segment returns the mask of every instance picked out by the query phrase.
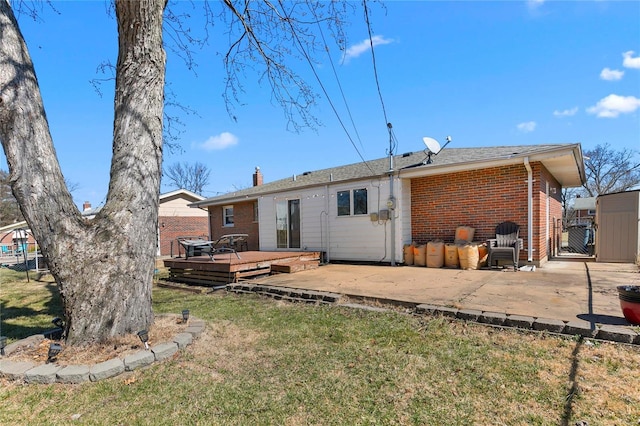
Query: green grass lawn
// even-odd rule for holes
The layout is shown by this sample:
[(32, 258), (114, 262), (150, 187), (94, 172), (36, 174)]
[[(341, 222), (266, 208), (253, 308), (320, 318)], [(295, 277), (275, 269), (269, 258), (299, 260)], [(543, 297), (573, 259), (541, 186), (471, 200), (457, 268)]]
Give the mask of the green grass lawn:
[[(196, 342), (171, 360), (100, 382), (77, 385), (25, 385), (3, 381), (0, 390), (0, 424), (49, 424), (251, 425), (573, 425), (581, 419), (592, 425), (637, 425), (640, 420), (640, 350), (636, 347), (506, 330), (432, 317), (416, 317), (394, 311), (382, 313), (340, 307), (290, 304), (251, 296), (238, 296), (219, 292), (203, 296), (165, 289), (155, 289), (153, 296), (155, 313), (178, 313), (185, 307), (208, 324), (205, 332)], [(7, 277), (3, 269), (0, 284), (3, 335), (50, 327), (50, 318), (60, 312), (57, 292), (50, 282), (22, 281), (22, 276)]]

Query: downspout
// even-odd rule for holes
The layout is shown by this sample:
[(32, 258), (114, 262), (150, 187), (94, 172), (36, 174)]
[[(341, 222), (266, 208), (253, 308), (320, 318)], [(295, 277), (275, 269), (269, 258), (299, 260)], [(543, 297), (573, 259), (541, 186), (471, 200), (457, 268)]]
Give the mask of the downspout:
[(524, 161), (524, 165), (527, 171), (528, 176), (527, 181), (527, 211), (528, 215), (527, 220), (527, 259), (530, 264), (533, 260), (532, 255), (533, 247), (532, 249), (533, 234), (533, 189), (533, 178), (532, 169), (529, 162), (529, 158), (525, 156)]
[[(325, 214), (326, 224), (326, 241), (325, 262), (330, 264), (330, 244), (331, 226), (331, 222), (329, 214), (330, 209), (329, 190), (329, 185), (325, 185), (325, 208), (326, 216)], [(330, 181), (333, 182), (333, 176), (331, 173), (330, 177)]]

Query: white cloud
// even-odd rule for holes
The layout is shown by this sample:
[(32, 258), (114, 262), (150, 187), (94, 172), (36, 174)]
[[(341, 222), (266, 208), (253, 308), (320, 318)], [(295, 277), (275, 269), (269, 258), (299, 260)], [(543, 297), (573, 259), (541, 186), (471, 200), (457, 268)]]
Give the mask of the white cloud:
[(224, 132), (216, 136), (209, 137), (206, 141), (196, 146), (207, 151), (222, 150), (235, 145), (238, 143), (238, 138), (234, 135), (228, 132)]
[(522, 132), (524, 133), (528, 133), (534, 131), (537, 125), (537, 123), (533, 121), (528, 121), (530, 122), (524, 122), (517, 125), (517, 129)]
[(533, 10), (538, 8), (544, 4), (545, 0), (528, 0), (527, 3), (529, 9)]
[(348, 62), (350, 59), (355, 58), (366, 52), (371, 49), (371, 45), (375, 46), (389, 44), (393, 42), (393, 39), (387, 39), (382, 36), (375, 35), (371, 38), (371, 42), (368, 38), (359, 43), (348, 48), (345, 52), (343, 59), (344, 62)]
[(640, 99), (633, 96), (621, 96), (612, 94), (602, 99), (594, 106), (587, 108), (588, 113), (597, 115), (597, 117), (604, 118), (617, 118), (620, 114), (631, 113), (640, 108)]
[(553, 115), (557, 117), (562, 117), (573, 116), (577, 113), (578, 109), (578, 107), (574, 107), (574, 108), (562, 110), (562, 111), (557, 110), (553, 112)]
[(612, 70), (608, 68), (604, 68), (601, 72), (600, 74), (600, 78), (604, 80), (611, 81), (621, 80), (624, 74), (624, 71), (616, 70)]
[(636, 53), (633, 51), (627, 51), (622, 54), (624, 59), (623, 62), (623, 66), (627, 68), (629, 68), (640, 69), (640, 56), (632, 57)]

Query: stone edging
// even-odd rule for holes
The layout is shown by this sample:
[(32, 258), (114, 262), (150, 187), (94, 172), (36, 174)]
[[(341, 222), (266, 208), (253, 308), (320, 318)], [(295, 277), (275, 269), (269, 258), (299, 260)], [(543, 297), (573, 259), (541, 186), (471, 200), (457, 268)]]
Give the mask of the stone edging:
[[(53, 383), (76, 384), (90, 381), (94, 382), (116, 376), (128, 371), (132, 371), (169, 358), (180, 350), (184, 349), (203, 333), (206, 322), (192, 317), (184, 331), (176, 335), (171, 342), (163, 342), (150, 347), (149, 350), (141, 350), (121, 358), (116, 358), (93, 365), (79, 365), (59, 366), (54, 363), (44, 364), (37, 364), (27, 361), (13, 361), (0, 358), (0, 376), (15, 381), (22, 381), (28, 384), (49, 384)], [(44, 335), (36, 335), (13, 343), (5, 347), (5, 353), (9, 354), (19, 347), (27, 345), (33, 345), (44, 339)]]
[(446, 317), (475, 322), (486, 325), (507, 327), (535, 331), (545, 332), (603, 340), (629, 344), (640, 345), (640, 333), (630, 327), (599, 324), (579, 320), (567, 321), (501, 313), (468, 309), (459, 309), (426, 304), (420, 304), (415, 307), (415, 314), (440, 315)]
[(240, 294), (247, 293), (255, 293), (282, 301), (312, 304), (330, 304), (352, 308), (375, 310), (385, 310), (384, 306), (392, 305), (403, 306), (410, 312), (419, 315), (436, 315), (493, 326), (514, 328), (532, 331), (546, 332), (571, 336), (578, 336), (627, 344), (640, 345), (640, 329), (635, 329), (628, 326), (619, 326), (604, 324), (599, 324), (580, 320), (566, 321), (469, 309), (462, 309), (426, 304), (407, 303), (372, 297), (345, 295), (347, 298), (381, 304), (382, 308), (365, 304), (349, 303), (341, 303), (342, 295), (337, 293), (249, 283), (227, 284), (227, 291)]

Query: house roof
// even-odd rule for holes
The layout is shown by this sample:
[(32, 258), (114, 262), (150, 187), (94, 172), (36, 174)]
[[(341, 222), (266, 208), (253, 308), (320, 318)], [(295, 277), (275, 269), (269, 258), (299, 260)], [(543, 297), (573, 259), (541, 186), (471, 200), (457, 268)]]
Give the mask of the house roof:
[(81, 212), (81, 216), (86, 219), (91, 219), (97, 215), (103, 207), (104, 206), (99, 206), (95, 208), (90, 208), (86, 209)]
[(574, 201), (573, 208), (576, 210), (595, 210), (596, 208), (596, 198), (598, 197), (577, 197)]
[[(184, 189), (179, 189), (173, 191), (167, 192), (159, 195), (159, 204), (177, 198), (183, 198), (193, 202), (203, 201), (205, 198), (191, 191)], [(103, 206), (99, 206), (95, 208), (90, 208), (85, 210), (81, 212), (82, 217), (90, 219), (99, 213)]]
[(193, 201), (201, 201), (205, 199), (205, 197), (199, 195), (193, 192), (186, 189), (179, 189), (166, 193), (160, 194), (159, 198), (159, 202), (161, 203), (166, 200), (169, 199), (181, 197), (186, 199), (190, 199)]
[(29, 227), (26, 221), (22, 221), (1, 227), (0, 228), (0, 233), (4, 233), (13, 231), (17, 229), (24, 228), (26, 228), (25, 229)]
[[(443, 150), (436, 156), (432, 156), (432, 164), (424, 164), (427, 156), (423, 150), (394, 156), (393, 167), (400, 178), (410, 178), (470, 170), (474, 170), (511, 164), (523, 164), (526, 157), (530, 162), (540, 161), (564, 187), (580, 186), (585, 178), (582, 154), (580, 144), (550, 144), (548, 145), (533, 145), (466, 148), (448, 148)], [(192, 207), (202, 207), (254, 199), (263, 195), (310, 187), (362, 179), (387, 176), (389, 172), (389, 157), (374, 160), (303, 173), (284, 179), (210, 198), (191, 204)]]

